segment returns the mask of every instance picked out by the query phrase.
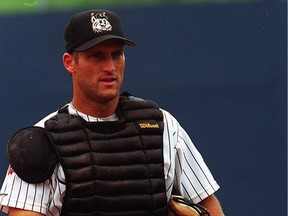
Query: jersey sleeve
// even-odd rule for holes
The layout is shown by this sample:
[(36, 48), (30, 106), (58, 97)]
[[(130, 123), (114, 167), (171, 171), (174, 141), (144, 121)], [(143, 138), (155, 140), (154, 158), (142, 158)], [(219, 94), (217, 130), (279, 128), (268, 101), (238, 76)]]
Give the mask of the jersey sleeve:
[[(22, 209), (41, 213), (45, 215), (51, 215), (55, 216), (59, 215), (62, 205), (62, 201), (63, 193), (65, 190), (65, 185), (58, 180), (64, 175), (62, 168), (58, 165), (56, 166), (54, 171), (52, 175), (49, 179), (44, 182), (38, 184), (34, 184), (28, 183), (19, 178), (10, 165), (9, 165), (4, 181), (1, 188), (0, 195), (0, 210), (6, 213), (8, 213), (10, 207)], [(35, 126), (44, 127), (44, 123), (47, 119), (52, 117), (56, 112), (49, 115), (43, 119), (39, 122), (35, 124)]]
[(10, 207), (28, 210), (41, 213), (48, 216), (56, 216), (60, 215), (61, 210), (63, 201), (63, 197), (66, 189), (65, 182), (64, 173), (62, 167), (58, 164), (55, 169), (53, 174), (51, 178), (42, 183), (36, 184), (30, 184), (20, 179), (10, 166), (9, 166), (7, 174), (5, 178), (1, 189), (0, 204), (0, 210), (6, 213), (8, 213)]
[(219, 187), (202, 156), (195, 146), (191, 140), (189, 136), (179, 123), (171, 114), (164, 110), (162, 110), (164, 117), (164, 122), (165, 126), (163, 140), (164, 138), (164, 161), (167, 172), (166, 177), (166, 188), (173, 184), (173, 192), (177, 191), (181, 195), (190, 199), (195, 203), (197, 203), (216, 192), (219, 188)]
[(3, 212), (7, 213), (9, 208), (10, 207), (28, 210), (38, 212), (46, 215), (49, 201), (51, 193), (50, 192), (49, 183), (45, 182), (37, 184), (30, 184), (20, 179), (9, 165), (8, 171), (3, 183), (1, 190), (0, 203), (0, 207)]

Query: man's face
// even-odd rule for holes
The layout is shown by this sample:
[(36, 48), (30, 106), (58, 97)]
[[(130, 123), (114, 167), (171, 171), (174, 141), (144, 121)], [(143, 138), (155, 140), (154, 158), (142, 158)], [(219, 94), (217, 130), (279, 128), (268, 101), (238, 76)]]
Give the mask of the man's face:
[(72, 74), (74, 93), (74, 97), (80, 97), (84, 103), (89, 103), (89, 101), (95, 101), (99, 103), (107, 103), (114, 99), (118, 99), (120, 89), (122, 85), (124, 75), (125, 61), (124, 51), (122, 42), (114, 39), (110, 39), (103, 42), (85, 51), (74, 53), (75, 66), (75, 70)]

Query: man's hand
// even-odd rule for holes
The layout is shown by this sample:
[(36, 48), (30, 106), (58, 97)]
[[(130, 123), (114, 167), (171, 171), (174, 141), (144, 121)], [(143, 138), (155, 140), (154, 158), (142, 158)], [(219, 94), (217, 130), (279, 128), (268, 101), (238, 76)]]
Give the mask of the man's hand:
[(200, 205), (204, 207), (209, 211), (211, 216), (224, 216), (224, 214), (222, 210), (221, 206), (218, 200), (215, 195), (212, 195), (210, 196), (198, 203)]

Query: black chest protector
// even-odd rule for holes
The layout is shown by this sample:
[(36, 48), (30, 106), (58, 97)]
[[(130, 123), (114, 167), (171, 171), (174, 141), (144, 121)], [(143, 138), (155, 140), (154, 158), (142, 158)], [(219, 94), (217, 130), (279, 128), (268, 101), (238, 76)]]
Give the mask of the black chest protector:
[(93, 123), (84, 121), (82, 118), (68, 114), (67, 109), (63, 109), (54, 117), (45, 122), (45, 127), (53, 139), (54, 147), (58, 158), (64, 170), (66, 181), (66, 189), (61, 216), (158, 216), (167, 215), (167, 199), (165, 190), (163, 152), (163, 116), (157, 105), (151, 101), (144, 100), (126, 95), (121, 95), (117, 111), (119, 121), (107, 122), (99, 122)]

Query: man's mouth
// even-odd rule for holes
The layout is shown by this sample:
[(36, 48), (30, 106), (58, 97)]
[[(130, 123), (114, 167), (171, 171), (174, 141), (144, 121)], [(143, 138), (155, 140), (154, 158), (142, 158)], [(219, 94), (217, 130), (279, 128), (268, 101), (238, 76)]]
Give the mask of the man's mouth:
[(101, 82), (110, 83), (112, 83), (116, 81), (117, 79), (114, 77), (106, 77), (108, 78), (104, 78), (100, 79)]

